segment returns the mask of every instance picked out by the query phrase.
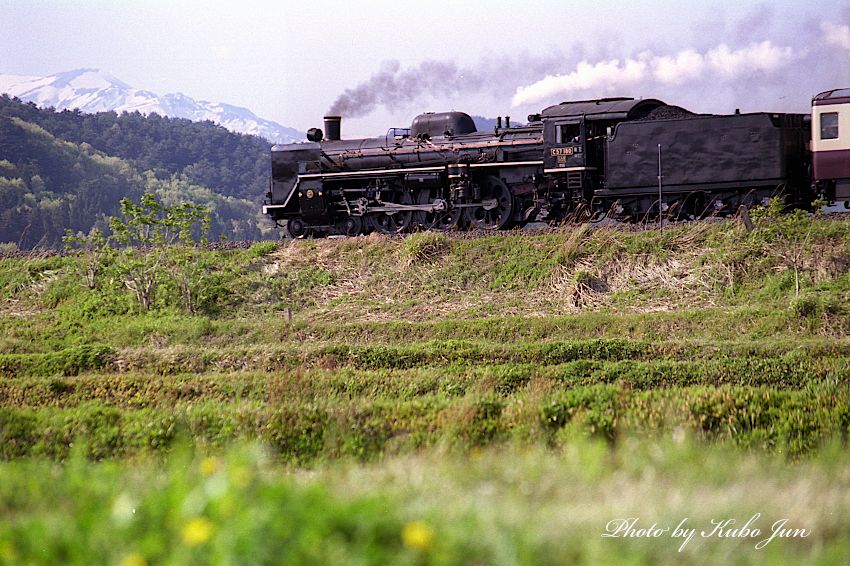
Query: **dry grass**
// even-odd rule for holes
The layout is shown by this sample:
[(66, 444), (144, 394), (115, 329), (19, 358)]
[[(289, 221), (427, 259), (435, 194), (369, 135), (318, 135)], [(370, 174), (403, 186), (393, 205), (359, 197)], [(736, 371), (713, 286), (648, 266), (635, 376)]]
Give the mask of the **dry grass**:
[(562, 297), (570, 309), (576, 311), (616, 306), (614, 299), (617, 294), (629, 293), (646, 297), (646, 302), (629, 309), (638, 312), (670, 310), (684, 306), (716, 306), (711, 292), (716, 290), (718, 282), (714, 273), (709, 269), (695, 265), (696, 256), (689, 257), (660, 258), (647, 255), (625, 256), (599, 265), (592, 259), (582, 259), (571, 265), (558, 266), (550, 279), (549, 287), (556, 297)]
[(9, 298), (0, 302), (0, 317), (5, 316), (9, 316), (22, 319), (27, 319), (32, 318), (42, 312), (41, 308), (29, 301), (23, 301), (19, 299)]
[[(245, 299), (265, 310), (280, 303), (292, 307), (295, 321), (322, 322), (377, 322), (399, 320), (477, 319), (506, 316), (548, 316), (587, 311), (610, 311), (628, 313), (706, 308), (727, 305), (726, 291), (744, 285), (754, 289), (767, 274), (782, 277), (789, 267), (750, 241), (759, 232), (749, 233), (731, 223), (707, 222), (666, 228), (663, 237), (633, 226), (596, 228), (584, 225), (543, 232), (510, 232), (486, 235), (417, 233), (404, 238), (373, 235), (345, 239), (297, 240), (282, 242), (273, 253), (251, 260), (244, 288), (252, 290)], [(809, 288), (845, 276), (850, 268), (850, 251), (839, 237), (821, 235), (810, 241), (811, 246), (798, 267)], [(38, 274), (15, 298), (0, 305), (0, 313), (27, 319), (43, 311), (38, 298), (56, 283), (56, 273), (48, 270)]]
[[(561, 257), (543, 277), (543, 285), (494, 289), (490, 283), (493, 271), (500, 266), (496, 257), (472, 258), (456, 254), (457, 243), (473, 239), (468, 235), (418, 233), (406, 238), (391, 238), (379, 235), (341, 240), (293, 241), (266, 258), (265, 272), (271, 275), (317, 266), (333, 274), (334, 283), (315, 289), (313, 305), (295, 314), (303, 319), (321, 321), (379, 322), (400, 319), (415, 321), (451, 318), (465, 319), (495, 316), (546, 316), (585, 311), (647, 312), (716, 307), (725, 291), (749, 276), (750, 261), (725, 255), (711, 239), (723, 230), (732, 230), (734, 237), (745, 241), (748, 233), (734, 225), (725, 228), (712, 221), (673, 229), (662, 251), (630, 252), (630, 239), (644, 237), (645, 233), (616, 228), (591, 229), (587, 224), (554, 234), (499, 234), (504, 238), (523, 238), (523, 245)], [(815, 284), (844, 275), (850, 267), (850, 253), (828, 242), (816, 242), (801, 268)], [(465, 269), (480, 269), (480, 281), (458, 276), (463, 261), (476, 263)], [(499, 250), (497, 237), (489, 236), (481, 248)]]

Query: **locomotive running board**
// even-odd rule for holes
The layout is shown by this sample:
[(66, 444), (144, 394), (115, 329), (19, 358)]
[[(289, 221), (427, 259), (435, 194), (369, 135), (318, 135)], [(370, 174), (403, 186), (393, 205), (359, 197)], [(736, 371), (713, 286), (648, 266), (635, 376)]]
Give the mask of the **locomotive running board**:
[(328, 178), (349, 177), (387, 175), (396, 175), (414, 172), (439, 171), (445, 170), (445, 166), (436, 166), (434, 167), (424, 167), (397, 169), (369, 170), (359, 171), (309, 174), (299, 175), (299, 179), (321, 179)]
[[(401, 175), (409, 173), (442, 171), (446, 170), (446, 166), (431, 166), (427, 167), (419, 167), (392, 169), (370, 170), (343, 172), (318, 173), (298, 175), (298, 179), (314, 179), (337, 178), (368, 176)], [(543, 165), (543, 161), (518, 161), (516, 162), (471, 163), (461, 165), (467, 165), (472, 168), (489, 167), (510, 167), (533, 166), (539, 166)]]
[(585, 171), (590, 171), (598, 169), (594, 167), (576, 166), (574, 167), (554, 168), (550, 168), (544, 169), (544, 173), (563, 173)]
[(483, 167), (487, 167), (526, 166), (536, 166), (543, 165), (543, 160), (539, 161), (528, 161), (506, 162), (480, 163), (470, 163), (469, 166), (473, 168)]
[(264, 205), (262, 209), (264, 214), (268, 214), (268, 210), (276, 209), (285, 208), (287, 207), (292, 197), (295, 193), (300, 183), (300, 178), (296, 178), (296, 182), (290, 190), (289, 194), (282, 204), (278, 205)]

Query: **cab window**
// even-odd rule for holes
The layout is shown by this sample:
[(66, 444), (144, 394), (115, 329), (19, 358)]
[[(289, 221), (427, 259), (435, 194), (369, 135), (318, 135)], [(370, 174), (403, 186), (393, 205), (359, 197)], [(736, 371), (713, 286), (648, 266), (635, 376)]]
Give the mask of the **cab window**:
[(820, 138), (823, 140), (832, 139), (836, 139), (839, 137), (838, 124), (838, 112), (832, 112), (830, 113), (824, 113), (820, 115)]
[(580, 141), (580, 124), (562, 124), (556, 126), (556, 144), (576, 143)]

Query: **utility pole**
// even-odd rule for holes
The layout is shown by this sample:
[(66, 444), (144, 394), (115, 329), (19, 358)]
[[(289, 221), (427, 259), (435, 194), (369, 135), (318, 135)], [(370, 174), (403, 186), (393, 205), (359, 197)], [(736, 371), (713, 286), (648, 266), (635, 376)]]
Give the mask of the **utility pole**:
[(659, 224), (660, 234), (663, 235), (663, 219), (662, 200), (663, 196), (662, 183), (662, 153), (661, 144), (658, 144), (658, 194)]

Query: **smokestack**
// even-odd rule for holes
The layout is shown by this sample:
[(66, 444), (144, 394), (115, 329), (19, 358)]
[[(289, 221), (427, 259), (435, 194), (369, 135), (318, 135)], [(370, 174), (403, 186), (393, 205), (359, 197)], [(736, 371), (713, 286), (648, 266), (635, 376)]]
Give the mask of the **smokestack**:
[(341, 116), (324, 116), (324, 123), (326, 135), (326, 140), (331, 141), (337, 141), (341, 139)]
[(508, 130), (510, 127), (510, 116), (505, 116), (505, 126)]
[(497, 118), (497, 123), (496, 128), (497, 130), (502, 128), (502, 118), (503, 117), (499, 116)]

